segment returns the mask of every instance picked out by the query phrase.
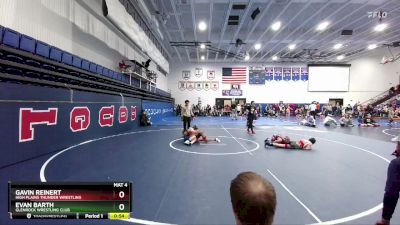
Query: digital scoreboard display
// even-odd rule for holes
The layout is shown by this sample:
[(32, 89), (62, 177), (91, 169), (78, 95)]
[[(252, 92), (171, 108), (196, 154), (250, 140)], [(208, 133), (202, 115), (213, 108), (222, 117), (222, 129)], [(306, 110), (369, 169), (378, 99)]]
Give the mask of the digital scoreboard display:
[(9, 182), (9, 205), (8, 209), (11, 219), (129, 219), (132, 211), (132, 182), (80, 182), (76, 183), (70, 182), (48, 182), (44, 183), (36, 182)]

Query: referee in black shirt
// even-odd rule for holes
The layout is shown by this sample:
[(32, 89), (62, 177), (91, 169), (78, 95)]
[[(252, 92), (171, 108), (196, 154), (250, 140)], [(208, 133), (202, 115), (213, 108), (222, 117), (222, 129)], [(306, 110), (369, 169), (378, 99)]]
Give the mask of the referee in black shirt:
[(400, 189), (400, 147), (399, 149), (400, 136), (392, 140), (397, 141), (398, 147), (395, 154), (397, 158), (392, 160), (389, 165), (387, 173), (387, 179), (385, 188), (385, 192), (383, 202), (382, 219), (375, 224), (378, 225), (389, 225), (391, 219), (396, 207), (398, 201)]

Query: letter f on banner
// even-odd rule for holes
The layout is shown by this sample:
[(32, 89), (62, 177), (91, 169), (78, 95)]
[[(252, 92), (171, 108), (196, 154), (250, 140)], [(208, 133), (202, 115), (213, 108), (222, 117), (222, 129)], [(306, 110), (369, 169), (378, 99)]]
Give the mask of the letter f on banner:
[(55, 125), (57, 124), (57, 120), (58, 108), (49, 108), (46, 110), (34, 110), (31, 108), (20, 108), (19, 117), (19, 142), (25, 142), (34, 140), (34, 130), (33, 125), (45, 124), (48, 125)]

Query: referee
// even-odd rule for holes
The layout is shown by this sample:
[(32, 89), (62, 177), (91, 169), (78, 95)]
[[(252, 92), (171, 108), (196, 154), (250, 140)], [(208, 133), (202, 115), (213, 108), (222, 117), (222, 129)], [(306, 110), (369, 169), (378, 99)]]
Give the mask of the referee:
[[(385, 188), (385, 192), (383, 200), (382, 219), (375, 224), (378, 225), (389, 225), (391, 219), (396, 207), (398, 201), (400, 189), (400, 150), (398, 147), (393, 154), (398, 158), (392, 160), (389, 165), (387, 173), (387, 179)], [(400, 136), (399, 136), (391, 140), (396, 141), (400, 144)]]
[(187, 130), (190, 126), (192, 116), (194, 116), (191, 106), (189, 104), (189, 100), (185, 100), (185, 105), (182, 107), (181, 112), (183, 124), (183, 132)]

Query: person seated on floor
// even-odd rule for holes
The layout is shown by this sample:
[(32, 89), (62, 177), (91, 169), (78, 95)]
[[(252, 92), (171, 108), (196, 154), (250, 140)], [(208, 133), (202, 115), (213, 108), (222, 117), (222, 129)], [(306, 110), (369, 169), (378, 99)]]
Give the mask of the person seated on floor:
[(368, 114), (363, 118), (362, 123), (359, 124), (359, 126), (364, 127), (379, 127), (380, 125), (373, 120), (371, 116), (371, 114)]
[(339, 121), (341, 127), (352, 127), (355, 125), (352, 122), (352, 120), (350, 116), (350, 114), (346, 113), (347, 114), (343, 114), (345, 115), (341, 117)]
[(323, 122), (324, 126), (329, 126), (333, 125), (338, 126), (338, 124), (336, 120), (332, 117), (330, 116), (332, 115), (327, 115), (324, 120)]
[[(312, 149), (312, 145), (316, 143), (316, 139), (315, 138), (305, 139), (301, 139), (298, 141), (291, 141), (288, 143), (284, 140), (286, 139), (280, 139), (283, 141), (274, 140), (276, 141), (271, 141), (271, 140), (267, 138), (264, 142), (265, 142), (265, 146), (271, 146), (276, 148), (293, 149), (306, 150), (310, 150)], [(291, 139), (289, 138), (288, 138), (289, 140)]]
[(210, 141), (214, 141), (218, 143), (220, 142), (220, 139), (216, 138), (212, 140), (208, 140), (206, 135), (205, 135), (203, 131), (201, 131), (196, 125), (192, 127), (190, 127), (183, 133), (184, 137), (183, 136), (184, 141), (184, 145), (185, 144), (190, 146), (198, 142), (203, 142), (207, 143)]
[(235, 177), (231, 182), (230, 189), (231, 204), (235, 217), (236, 225), (270, 225), (273, 223), (273, 219), (276, 209), (276, 193), (271, 183), (261, 176), (253, 172), (242, 172)]
[(140, 125), (143, 126), (151, 126), (152, 124), (152, 122), (151, 122), (149, 117), (148, 116), (146, 111), (142, 110), (140, 117)]
[(307, 118), (302, 120), (303, 121), (300, 121), (299, 125), (307, 126), (312, 127), (314, 127), (315, 129), (316, 125), (316, 120), (312, 117), (314, 116), (308, 116)]

